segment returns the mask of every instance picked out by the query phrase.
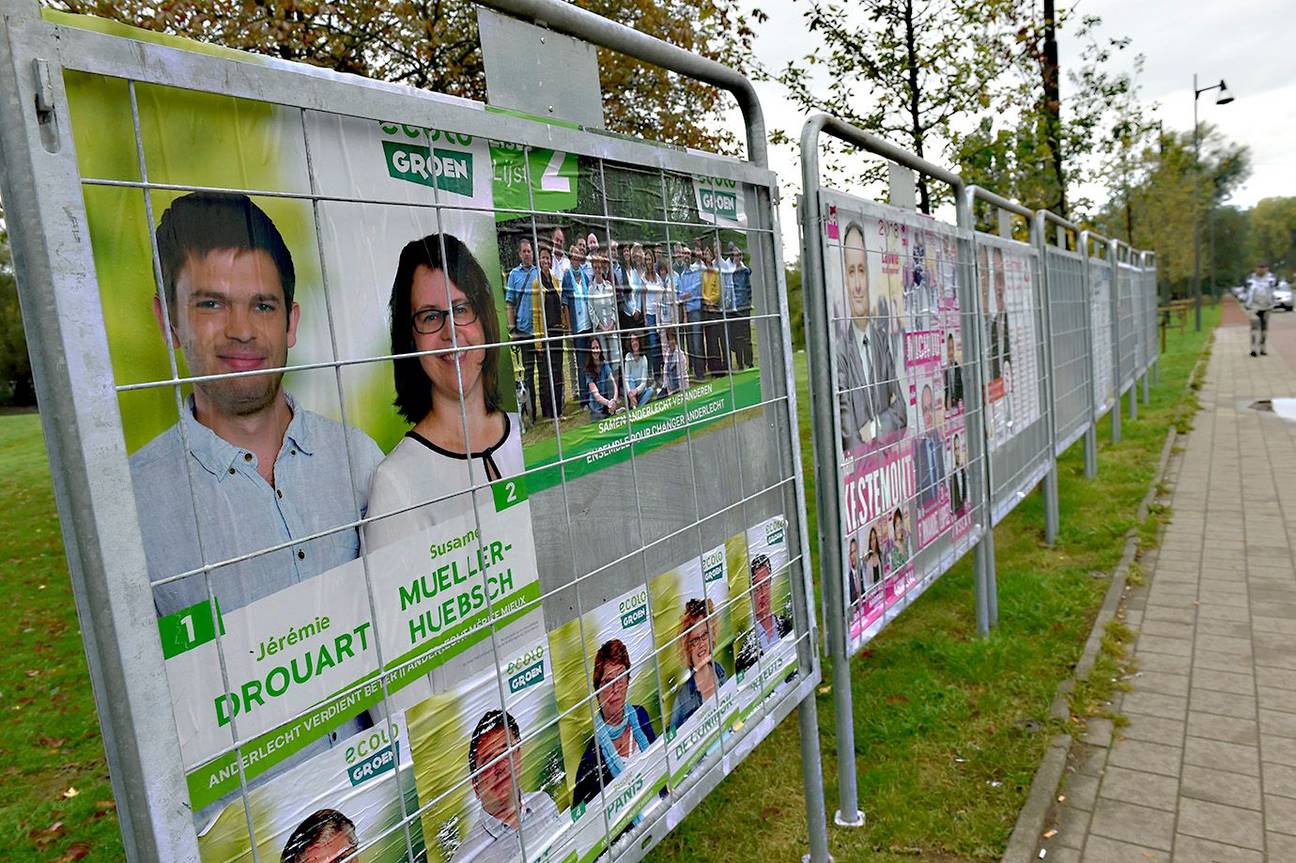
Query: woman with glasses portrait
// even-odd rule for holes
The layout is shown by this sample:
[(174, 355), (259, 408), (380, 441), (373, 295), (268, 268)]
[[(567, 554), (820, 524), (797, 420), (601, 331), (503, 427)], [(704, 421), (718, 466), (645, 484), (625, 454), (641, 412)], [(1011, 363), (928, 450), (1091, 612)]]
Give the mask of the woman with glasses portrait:
[(675, 732), (708, 700), (714, 697), (727, 678), (726, 670), (713, 658), (717, 631), (712, 599), (693, 598), (686, 602), (679, 629), (679, 648), (689, 675), (676, 693), (668, 728)]
[[(369, 524), (365, 530), (368, 547), (373, 549), (472, 511), (473, 499), (458, 492), (524, 472), (519, 417), (503, 409), (499, 384), (501, 359), (500, 330), (492, 288), (483, 268), (461, 240), (449, 234), (433, 234), (407, 244), (401, 252), (389, 303), (396, 409), (413, 426), (376, 469), (370, 493), (368, 515), (374, 516), (418, 506)], [(490, 489), (479, 487), (480, 502), (489, 505)]]

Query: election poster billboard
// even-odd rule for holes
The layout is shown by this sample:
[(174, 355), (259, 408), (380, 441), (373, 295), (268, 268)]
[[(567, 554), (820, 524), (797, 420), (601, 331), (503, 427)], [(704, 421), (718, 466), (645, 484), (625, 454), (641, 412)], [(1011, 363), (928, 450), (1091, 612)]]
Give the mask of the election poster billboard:
[(1089, 288), (1090, 319), (1093, 344), (1090, 352), (1094, 385), (1094, 409), (1096, 417), (1106, 412), (1114, 405), (1116, 381), (1112, 332), (1113, 323), (1112, 312), (1112, 269), (1109, 261), (1091, 256), (1086, 261), (1087, 280)]
[[(644, 574), (640, 583), (587, 609), (566, 606), (566, 593), (600, 567), (577, 553), (578, 523), (627, 524), (632, 505), (603, 513), (598, 495), (610, 489), (631, 505), (647, 483), (674, 487), (676, 476), (635, 476), (636, 458), (733, 434), (764, 416), (770, 375), (760, 356), (775, 328), (756, 314), (775, 279), (769, 222), (756, 219), (757, 187), (723, 176), (547, 148), (435, 122), (438, 97), (420, 93), (408, 111), (378, 119), (72, 70), (64, 80), (120, 424), (186, 784), (201, 860), (305, 859), (360, 850), (364, 860), (593, 860), (672, 804), (671, 792), (799, 672), (790, 601), (799, 571), (787, 546), (794, 529), (779, 515)], [(101, 31), (190, 51), (192, 43), (96, 22)], [(600, 551), (624, 556), (651, 541), (626, 528)], [(737, 514), (761, 489), (747, 488), (722, 504)]]
[(987, 360), (985, 399), (987, 437), (992, 452), (1006, 444), (1019, 430), (1030, 427), (1042, 417), (1039, 382), (1042, 378), (1039, 357), (1040, 336), (1037, 321), (1038, 308), (1034, 298), (1034, 257), (1028, 249), (1019, 249), (1010, 244), (978, 243), (977, 271), (981, 296)]
[(825, 191), (823, 244), (839, 441), (843, 579), (849, 651), (857, 650), (882, 628), (888, 616), (929, 573), (914, 564), (921, 551), (964, 535), (971, 526), (967, 505), (963, 367), (965, 338), (959, 291), (959, 244), (955, 229), (932, 220)]

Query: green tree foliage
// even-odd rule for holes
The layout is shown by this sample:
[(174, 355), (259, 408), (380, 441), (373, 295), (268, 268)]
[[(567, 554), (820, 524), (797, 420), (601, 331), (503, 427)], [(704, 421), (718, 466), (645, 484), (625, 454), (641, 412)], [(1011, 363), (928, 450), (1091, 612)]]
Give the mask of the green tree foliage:
[(1243, 270), (1248, 270), (1257, 261), (1267, 261), (1274, 271), (1284, 276), (1290, 276), (1292, 271), (1296, 269), (1296, 197), (1271, 197), (1259, 201), (1249, 214), (1250, 232), (1250, 257)]
[[(805, 22), (818, 44), (814, 51), (767, 74), (787, 88), (790, 98), (803, 109), (825, 111), (905, 147), (920, 157), (940, 160), (942, 146), (951, 139), (955, 120), (987, 107), (985, 93), (1000, 72), (1007, 35), (1000, 12), (1016, 0), (868, 0), (852, 3), (836, 0), (800, 0)], [(933, 193), (921, 176), (918, 180), (919, 209), (930, 213)], [(824, 161), (829, 173), (845, 172), (843, 160), (830, 154)], [(873, 180), (881, 174), (849, 172), (853, 179)], [(789, 141), (785, 133), (775, 136), (775, 141)]]
[[(1015, 37), (1007, 49), (993, 53), (1006, 59), (1006, 71), (992, 82), (985, 110), (973, 131), (955, 137), (952, 150), (963, 176), (971, 182), (991, 188), (1034, 209), (1047, 208), (1062, 215), (1084, 217), (1096, 204), (1079, 196), (1079, 189), (1094, 181), (1106, 180), (1122, 159), (1141, 148), (1153, 126), (1138, 98), (1137, 80), (1144, 64), (1141, 56), (1132, 57), (1132, 71), (1117, 71), (1116, 62), (1125, 60), (1131, 45), (1129, 38), (1098, 38), (1101, 17), (1075, 15), (1075, 4), (1050, 18), (1038, 14), (1034, 2), (1013, 0), (997, 8)], [(1081, 46), (1077, 66), (1061, 69), (1050, 46), (1050, 32), (1067, 32)], [(1064, 99), (1050, 86), (1063, 76), (1071, 84)]]
[[(1188, 294), (1194, 272), (1194, 232), (1197, 225), (1204, 225), (1207, 211), (1229, 197), (1250, 173), (1249, 148), (1230, 142), (1205, 123), (1201, 127), (1201, 165), (1195, 160), (1191, 132), (1164, 133), (1158, 142), (1129, 158), (1125, 185), (1095, 220), (1102, 233), (1125, 240), (1135, 247), (1156, 250), (1158, 257), (1158, 271), (1176, 293)], [(1208, 244), (1202, 239), (1202, 274), (1209, 273)]]
[[(474, 5), (468, 0), (396, 0), (380, 3), (351, 0), (167, 0), (48, 0), (59, 9), (114, 19), (131, 25), (326, 68), (484, 101), (487, 94)], [(718, 126), (723, 97), (718, 90), (606, 51), (598, 52), (606, 123), (611, 131), (703, 149), (733, 151), (737, 140)], [(751, 56), (753, 33), (750, 24), (765, 18), (757, 9), (744, 14), (737, 0), (577, 0), (577, 5), (736, 68), (745, 68)]]
[(1218, 289), (1240, 284), (1255, 262), (1250, 242), (1252, 212), (1233, 206), (1219, 206), (1211, 214), (1203, 241), (1204, 245), (1204, 260), (1210, 262), (1206, 272), (1214, 275), (1214, 282)]
[(35, 405), (35, 398), (30, 363), (26, 347), (11, 253), (2, 207), (0, 207), (0, 404)]

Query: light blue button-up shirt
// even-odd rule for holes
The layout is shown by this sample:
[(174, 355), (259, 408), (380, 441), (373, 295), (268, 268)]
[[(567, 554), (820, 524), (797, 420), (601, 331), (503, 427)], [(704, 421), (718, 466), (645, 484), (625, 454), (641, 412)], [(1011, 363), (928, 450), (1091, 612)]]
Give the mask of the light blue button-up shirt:
[(569, 306), (573, 326), (576, 333), (584, 333), (590, 331), (593, 326), (592, 313), (590, 307), (590, 289), (588, 281), (580, 269), (570, 269), (563, 277), (562, 290), (563, 302)]
[[(131, 456), (130, 465), (151, 582), (155, 582), (203, 566), (199, 537), (207, 563), (215, 563), (263, 549), (357, 520), (365, 512), (370, 482), (383, 453), (367, 435), (299, 407), (292, 398), (288, 399), (293, 415), (275, 462), (273, 488), (258, 472), (257, 455), (226, 441), (194, 418), (192, 395), (182, 420), (189, 445), (185, 453), (178, 423)], [(218, 569), (211, 572), (212, 589), (223, 612), (235, 610), (356, 558), (360, 550), (357, 530), (349, 528)], [(154, 601), (160, 617), (208, 599), (202, 574), (154, 587)], [(348, 448), (355, 471), (353, 484), (348, 463)], [(190, 481), (197, 512), (191, 502)]]
[(685, 270), (678, 275), (678, 293), (680, 301), (684, 303), (686, 312), (690, 314), (699, 313), (701, 309), (701, 294), (702, 272), (701, 268), (694, 265)]
[(525, 267), (519, 264), (509, 274), (506, 282), (505, 297), (506, 303), (516, 308), (515, 324), (518, 331), (527, 335), (533, 335), (532, 292), (538, 273), (538, 266)]

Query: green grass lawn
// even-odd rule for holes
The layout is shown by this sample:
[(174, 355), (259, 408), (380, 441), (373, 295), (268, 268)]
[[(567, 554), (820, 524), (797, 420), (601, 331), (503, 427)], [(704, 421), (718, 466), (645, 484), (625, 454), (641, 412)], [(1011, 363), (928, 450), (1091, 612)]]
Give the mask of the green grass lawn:
[[(1100, 424), (1100, 471), (1097, 481), (1085, 482), (1079, 442), (1059, 462), (1062, 529), (1056, 549), (1044, 547), (1042, 500), (1032, 494), (997, 529), (1000, 626), (988, 640), (976, 639), (970, 558), (959, 564), (876, 639), (852, 667), (859, 794), (869, 825), (856, 831), (830, 828), (832, 852), (838, 861), (998, 861), (1050, 734), (1057, 730), (1045, 717), (1056, 686), (1078, 658), (1107, 583), (1090, 573), (1114, 569), (1140, 500), (1150, 485), (1167, 428), (1180, 418), (1188, 375), (1205, 342), (1205, 334), (1171, 332), (1151, 406), (1140, 405), (1139, 421), (1124, 423), (1124, 443), (1111, 446), (1109, 421)], [(0, 416), (0, 490), (6, 514), (0, 532), (6, 584), (18, 599), (0, 630), (10, 649), (0, 666), (0, 708), (9, 718), (9, 732), (0, 739), (0, 836), (7, 837), (10, 860), (118, 861), (122, 853), (61, 542), (39, 422), (36, 416)], [(651, 855), (654, 862), (796, 860), (807, 848), (796, 723), (790, 718)], [(835, 742), (831, 694), (824, 692), (818, 704), (829, 816), (836, 807)], [(799, 401), (810, 534), (815, 537), (814, 478), (806, 397)], [(798, 379), (804, 391), (805, 356), (797, 355)], [(1024, 731), (1025, 720), (1039, 721), (1043, 730)], [(1213, 329), (1219, 310), (1209, 307), (1207, 321)]]
[(4, 586), (13, 592), (14, 602), (8, 615), (0, 617), (0, 640), (11, 646), (0, 663), (0, 711), (7, 719), (8, 732), (0, 737), (0, 828), (9, 859), (39, 861), (69, 860), (120, 861), (123, 857), (112, 798), (57, 519), (39, 419), (36, 415), (0, 416), (0, 495), (5, 516), (0, 524), (0, 560), (4, 560)]

